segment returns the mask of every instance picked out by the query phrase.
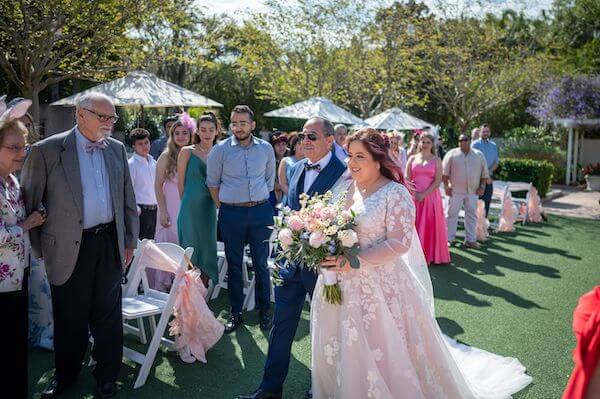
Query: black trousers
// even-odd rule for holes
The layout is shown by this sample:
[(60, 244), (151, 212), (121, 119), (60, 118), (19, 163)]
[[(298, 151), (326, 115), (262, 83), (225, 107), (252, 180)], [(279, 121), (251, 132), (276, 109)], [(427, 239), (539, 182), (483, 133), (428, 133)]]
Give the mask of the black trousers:
[(139, 221), (140, 229), (139, 236), (140, 240), (145, 239), (154, 239), (157, 220), (157, 209), (152, 209), (144, 208), (143, 205), (137, 205), (140, 206), (141, 212), (139, 216)]
[(23, 283), (20, 291), (12, 292), (0, 293), (0, 309), (2, 309), (3, 321), (3, 325), (0, 329), (0, 342), (2, 342), (2, 357), (5, 361), (5, 371), (0, 374), (0, 387), (2, 387), (2, 397), (19, 399), (23, 398), (27, 398), (28, 390), (28, 364), (27, 360), (28, 354), (28, 274), (29, 269), (27, 268), (23, 277)]
[(484, 201), (485, 205), (485, 213), (486, 217), (488, 216), (490, 205), (492, 199), (493, 193), (493, 184), (486, 184), (485, 186), (484, 193), (483, 195), (479, 197), (479, 199)]
[(53, 306), (56, 379), (64, 381), (72, 381), (79, 374), (89, 341), (88, 331), (94, 336), (93, 357), (97, 363), (93, 373), (99, 383), (112, 382), (116, 381), (121, 365), (123, 348), (123, 335), (121, 305), (121, 262), (119, 256), (116, 229), (113, 222), (110, 227), (96, 233), (83, 233), (78, 257), (73, 273), (64, 285), (51, 285)]

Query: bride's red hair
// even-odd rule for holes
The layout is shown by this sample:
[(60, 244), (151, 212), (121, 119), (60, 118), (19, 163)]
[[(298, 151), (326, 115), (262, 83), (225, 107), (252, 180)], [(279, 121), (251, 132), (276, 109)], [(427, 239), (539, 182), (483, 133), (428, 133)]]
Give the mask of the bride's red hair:
[(346, 144), (348, 149), (352, 142), (357, 141), (361, 142), (376, 162), (380, 163), (380, 173), (387, 178), (398, 183), (405, 184), (402, 170), (392, 159), (389, 154), (389, 140), (383, 135), (376, 130), (371, 128), (362, 128), (357, 131), (348, 137)]

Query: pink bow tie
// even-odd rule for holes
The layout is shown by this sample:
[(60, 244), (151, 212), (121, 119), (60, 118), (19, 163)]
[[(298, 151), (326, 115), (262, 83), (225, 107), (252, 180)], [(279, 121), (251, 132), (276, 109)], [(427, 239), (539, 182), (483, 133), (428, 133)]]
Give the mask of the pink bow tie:
[(86, 144), (85, 147), (86, 152), (90, 152), (96, 149), (103, 150), (108, 147), (108, 143), (106, 139), (101, 139), (95, 142), (91, 142)]

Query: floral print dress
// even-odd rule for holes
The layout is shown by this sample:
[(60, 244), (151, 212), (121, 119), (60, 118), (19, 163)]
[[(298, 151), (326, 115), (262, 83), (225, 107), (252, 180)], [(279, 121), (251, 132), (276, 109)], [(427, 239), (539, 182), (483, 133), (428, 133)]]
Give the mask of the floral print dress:
[(18, 226), (19, 223), (26, 219), (26, 212), (19, 184), (17, 180), (13, 175), (9, 175), (7, 179), (0, 178), (0, 292), (12, 292), (21, 290), (25, 268), (29, 266), (29, 251), (30, 245), (28, 233)]

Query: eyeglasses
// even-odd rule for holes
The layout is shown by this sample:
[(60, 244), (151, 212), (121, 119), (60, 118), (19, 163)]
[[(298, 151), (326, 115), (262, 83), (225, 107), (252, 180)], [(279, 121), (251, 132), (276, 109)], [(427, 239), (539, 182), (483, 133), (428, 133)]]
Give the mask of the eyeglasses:
[(99, 113), (90, 109), (84, 108), (83, 109), (95, 115), (98, 120), (104, 123), (109, 122), (116, 123), (119, 118), (118, 115), (107, 115)]
[(27, 150), (29, 147), (28, 145), (22, 146), (12, 146), (0, 145), (0, 147), (1, 147), (5, 148), (14, 153), (19, 153), (23, 151), (23, 150)]
[(299, 141), (303, 141), (305, 137), (309, 139), (311, 141), (317, 141), (318, 139), (318, 135), (314, 132), (308, 132), (302, 131), (304, 132), (299, 133), (297, 137), (298, 137)]
[(238, 127), (243, 129), (250, 126), (250, 122), (247, 122), (243, 121), (241, 122), (236, 122), (230, 123), (229, 128), (232, 129), (238, 128)]

